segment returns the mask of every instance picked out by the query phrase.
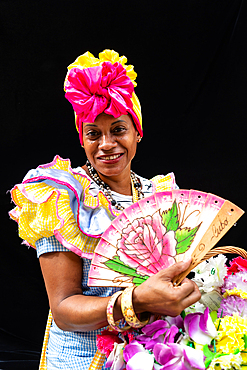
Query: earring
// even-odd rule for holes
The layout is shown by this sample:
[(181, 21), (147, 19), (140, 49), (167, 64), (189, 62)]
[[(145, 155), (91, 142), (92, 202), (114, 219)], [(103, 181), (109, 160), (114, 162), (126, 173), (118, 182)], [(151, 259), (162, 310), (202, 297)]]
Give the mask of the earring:
[(137, 142), (140, 143), (142, 139), (141, 137), (140, 137)]

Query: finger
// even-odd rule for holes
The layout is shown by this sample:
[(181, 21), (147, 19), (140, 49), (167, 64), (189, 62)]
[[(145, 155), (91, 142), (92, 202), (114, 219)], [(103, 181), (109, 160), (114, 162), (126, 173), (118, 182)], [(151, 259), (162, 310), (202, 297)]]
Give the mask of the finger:
[(168, 277), (169, 280), (173, 280), (174, 277), (178, 275), (184, 271), (189, 267), (191, 262), (191, 258), (190, 258), (187, 260), (176, 263), (175, 264), (171, 266), (166, 269), (162, 270), (162, 273), (163, 277)]
[(173, 288), (179, 292), (181, 297), (186, 297), (193, 293), (194, 291), (198, 289), (197, 285), (195, 283), (188, 279), (184, 279), (183, 285), (177, 286), (176, 286)]
[(201, 294), (198, 288), (199, 287), (195, 287), (195, 288), (192, 293), (185, 297), (182, 301), (183, 302), (181, 302), (184, 307), (185, 308), (186, 308), (190, 306), (200, 300), (201, 296)]

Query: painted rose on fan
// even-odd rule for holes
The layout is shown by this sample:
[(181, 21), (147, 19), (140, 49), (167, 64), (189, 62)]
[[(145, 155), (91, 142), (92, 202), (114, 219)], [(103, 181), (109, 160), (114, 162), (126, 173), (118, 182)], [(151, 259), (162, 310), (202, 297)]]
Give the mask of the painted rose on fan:
[(117, 254), (122, 262), (131, 267), (136, 269), (136, 272), (142, 275), (151, 275), (157, 273), (161, 268), (166, 268), (175, 263), (176, 249), (177, 242), (175, 236), (174, 230), (167, 231), (166, 227), (157, 222), (157, 217), (160, 217), (157, 212), (155, 215), (137, 219), (126, 227), (122, 232), (122, 239), (119, 240), (117, 247), (118, 249)]
[(152, 215), (136, 218), (131, 222), (122, 230), (122, 234), (116, 245), (117, 249), (116, 256), (111, 260), (104, 262), (106, 266), (111, 269), (126, 276), (132, 277), (132, 282), (137, 285), (141, 284), (150, 276), (156, 273), (162, 269), (166, 268), (174, 264), (176, 255), (186, 252), (189, 248), (199, 228), (199, 225), (191, 229), (186, 227), (182, 228), (179, 224), (178, 208), (175, 200), (171, 208), (163, 212), (157, 211)]

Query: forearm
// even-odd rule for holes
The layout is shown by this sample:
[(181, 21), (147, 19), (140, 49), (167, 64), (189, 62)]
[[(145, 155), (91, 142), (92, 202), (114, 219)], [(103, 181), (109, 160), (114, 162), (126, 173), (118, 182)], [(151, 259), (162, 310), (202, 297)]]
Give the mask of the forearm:
[[(99, 297), (83, 295), (81, 286), (82, 276), (82, 260), (72, 252), (55, 252), (45, 254), (40, 256), (40, 262), (50, 303), (51, 310), (56, 323), (62, 330), (71, 331), (90, 331), (98, 329), (107, 325), (107, 319), (106, 310), (110, 297)], [(200, 299), (200, 293), (196, 284), (186, 279), (179, 287), (173, 287), (172, 280), (175, 276), (188, 268), (190, 261), (179, 263), (159, 272), (148, 279), (134, 290), (132, 300), (135, 312), (140, 313), (147, 311), (163, 315), (176, 316), (186, 307), (194, 303)], [(119, 296), (114, 307), (114, 319), (116, 321), (122, 318), (121, 307), (121, 296)]]
[[(107, 305), (110, 297), (103, 297), (87, 296), (80, 294), (76, 295), (70, 296), (62, 300), (55, 306), (57, 307), (52, 307), (52, 311), (54, 319), (59, 328), (66, 331), (90, 331), (95, 330), (108, 325), (107, 319), (106, 312)], [(120, 296), (115, 304), (114, 309), (114, 316), (115, 322), (123, 317), (122, 316), (120, 305)]]

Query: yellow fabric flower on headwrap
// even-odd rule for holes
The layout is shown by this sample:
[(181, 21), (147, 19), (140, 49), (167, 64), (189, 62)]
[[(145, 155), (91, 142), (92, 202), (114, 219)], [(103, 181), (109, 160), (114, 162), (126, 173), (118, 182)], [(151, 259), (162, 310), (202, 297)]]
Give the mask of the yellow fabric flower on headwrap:
[[(72, 69), (73, 68), (79, 68), (83, 69), (95, 66), (98, 66), (100, 63), (99, 59), (94, 57), (91, 53), (87, 51), (82, 55), (79, 56), (73, 63), (68, 66), (68, 71)], [(67, 79), (67, 76), (66, 77)]]
[(126, 65), (128, 59), (124, 56), (119, 57), (119, 53), (118, 53), (113, 50), (112, 50), (107, 49), (100, 53), (99, 54), (99, 59), (94, 57), (95, 56), (88, 51), (78, 57), (73, 63), (68, 66), (68, 71), (73, 68), (79, 68), (83, 69), (87, 68), (101, 65), (102, 63), (107, 61), (112, 63), (113, 64), (117, 62), (118, 62), (126, 69), (126, 73), (133, 83), (136, 88), (137, 84), (135, 80), (137, 76), (137, 74), (134, 70), (134, 66), (132, 65)]
[(124, 55), (120, 57), (118, 53), (113, 50), (106, 49), (99, 54), (99, 58), (93, 57), (95, 56), (88, 51), (77, 58), (73, 63), (68, 66), (68, 72), (65, 79), (64, 88), (66, 92), (65, 96), (71, 103), (75, 111), (76, 125), (82, 144), (82, 122), (93, 122), (98, 115), (103, 112), (113, 115), (115, 118), (128, 113), (132, 116), (133, 122), (140, 135), (143, 137), (141, 108), (140, 103), (134, 91), (134, 87), (137, 85), (135, 81), (137, 75), (134, 69), (133, 65), (126, 65), (127, 59)]
[(133, 83), (135, 88), (137, 85), (137, 83), (135, 81), (137, 74), (134, 70), (134, 66), (132, 65), (125, 65), (127, 62), (127, 58), (124, 56), (119, 57), (119, 54), (113, 50), (112, 50), (107, 49), (100, 53), (99, 54), (99, 58), (101, 62), (108, 61), (110, 61), (113, 65), (115, 62), (119, 62), (126, 70), (126, 73)]

